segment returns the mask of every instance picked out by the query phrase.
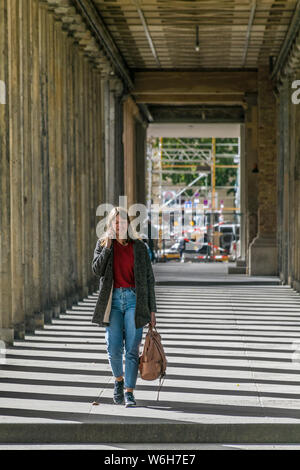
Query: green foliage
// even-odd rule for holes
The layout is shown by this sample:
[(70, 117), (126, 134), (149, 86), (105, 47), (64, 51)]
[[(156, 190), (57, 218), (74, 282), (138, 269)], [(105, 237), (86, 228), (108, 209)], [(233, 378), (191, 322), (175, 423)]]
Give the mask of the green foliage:
[[(216, 165), (235, 165), (234, 156), (237, 152), (238, 138), (216, 138)], [(162, 138), (162, 145), (164, 149), (168, 149), (168, 147), (177, 148), (184, 148), (186, 144), (187, 153), (189, 147), (196, 149), (212, 149), (212, 138), (181, 138), (180, 140), (176, 138)], [(215, 182), (216, 186), (236, 186), (238, 173), (236, 168), (216, 168), (216, 178)], [(164, 181), (168, 178), (171, 178), (173, 184), (183, 183), (187, 185), (193, 181), (198, 175), (196, 165), (192, 173), (187, 173), (186, 168), (182, 168), (182, 172), (165, 174), (162, 177)], [(205, 186), (206, 184), (211, 187), (211, 173), (207, 173), (207, 177), (202, 178), (198, 181), (199, 185)], [(226, 158), (218, 157), (219, 154), (233, 155), (233, 158)], [(157, 138), (154, 144), (154, 148), (159, 148), (160, 143), (160, 139)], [(235, 194), (235, 189), (232, 188), (227, 190), (227, 194)], [(227, 144), (221, 146), (218, 144)], [(192, 194), (192, 190), (190, 190), (190, 194)]]

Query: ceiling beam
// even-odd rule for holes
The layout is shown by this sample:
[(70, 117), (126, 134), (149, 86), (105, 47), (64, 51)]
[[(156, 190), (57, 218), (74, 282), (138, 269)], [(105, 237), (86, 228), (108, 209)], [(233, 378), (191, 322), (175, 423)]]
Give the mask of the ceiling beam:
[(137, 94), (135, 101), (138, 103), (143, 103), (165, 105), (192, 105), (205, 104), (218, 105), (222, 104), (231, 105), (245, 105), (244, 93), (228, 94), (224, 94), (220, 93), (216, 94), (203, 94), (199, 93), (191, 95), (189, 94), (167, 94), (161, 95), (146, 94)]
[[(239, 99), (241, 94), (248, 92), (257, 92), (257, 71), (224, 71), (221, 73), (217, 71), (155, 71), (135, 72), (134, 81), (134, 88), (132, 92), (141, 103), (147, 94), (147, 100), (151, 99), (151, 94), (156, 102), (158, 97), (167, 96), (171, 98), (172, 94), (176, 100), (179, 95), (185, 95), (184, 99), (189, 96), (202, 95), (222, 95), (229, 94), (231, 100), (233, 95), (238, 95)], [(146, 102), (151, 103), (151, 101)]]
[(133, 89), (133, 84), (129, 70), (120, 52), (111, 36), (100, 15), (94, 6), (91, 0), (72, 0), (78, 11), (86, 21), (90, 29), (98, 40), (99, 45), (103, 47), (107, 55), (110, 59), (121, 78), (123, 78), (129, 89)]

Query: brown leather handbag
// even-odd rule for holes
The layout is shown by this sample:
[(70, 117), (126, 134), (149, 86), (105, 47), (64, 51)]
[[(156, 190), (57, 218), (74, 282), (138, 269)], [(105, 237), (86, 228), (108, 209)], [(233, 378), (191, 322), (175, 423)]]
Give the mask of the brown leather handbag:
[(154, 332), (153, 327), (149, 323), (149, 328), (145, 338), (144, 344), (143, 351), (139, 358), (139, 369), (140, 375), (143, 380), (152, 381), (158, 378), (160, 379), (159, 387), (158, 391), (157, 400), (158, 400), (160, 390), (166, 374), (167, 361), (161, 341), (161, 337), (154, 326), (155, 330)]

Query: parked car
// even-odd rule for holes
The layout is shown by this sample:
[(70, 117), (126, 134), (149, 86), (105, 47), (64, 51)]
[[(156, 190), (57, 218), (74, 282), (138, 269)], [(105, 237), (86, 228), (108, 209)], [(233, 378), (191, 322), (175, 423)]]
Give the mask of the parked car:
[(172, 259), (180, 259), (179, 244), (180, 246), (179, 242), (174, 243), (171, 247), (164, 250), (165, 251), (161, 253), (160, 258), (162, 261), (166, 261)]
[(214, 252), (213, 259), (214, 261), (223, 262), (227, 262), (229, 261), (229, 257), (226, 249), (219, 247), (220, 248), (216, 248)]
[(220, 237), (219, 242), (221, 247), (226, 250), (229, 255), (232, 245), (232, 243), (238, 239), (239, 239), (239, 225), (233, 224), (224, 224), (219, 226)]
[(211, 260), (221, 262), (228, 261), (228, 256), (225, 249), (220, 247), (214, 249), (214, 253), (212, 253), (211, 243), (204, 242), (200, 248), (196, 248), (186, 249), (183, 253), (182, 260), (185, 262), (191, 261), (196, 262), (207, 261)]

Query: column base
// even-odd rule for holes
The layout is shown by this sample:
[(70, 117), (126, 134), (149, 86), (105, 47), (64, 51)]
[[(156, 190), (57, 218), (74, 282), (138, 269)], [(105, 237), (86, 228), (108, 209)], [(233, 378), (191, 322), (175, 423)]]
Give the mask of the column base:
[(249, 272), (248, 270), (250, 276), (269, 276), (267, 275), (274, 276), (278, 275), (277, 251), (277, 247), (276, 238), (274, 235), (258, 234), (249, 245)]
[(44, 320), (44, 313), (42, 312), (35, 312), (29, 316), (26, 316), (25, 321), (25, 334), (34, 334), (36, 329), (42, 329), (44, 326), (45, 321)]
[(245, 267), (246, 269), (246, 260), (241, 258), (237, 258), (236, 263), (237, 266), (240, 267)]
[(25, 338), (25, 322), (20, 322), (22, 323), (14, 324), (14, 339), (17, 340), (24, 340)]
[(60, 305), (60, 313), (65, 313), (67, 308), (67, 301), (65, 298), (61, 300)]
[(89, 294), (89, 288), (88, 286), (84, 286), (82, 289), (82, 298), (87, 298)]
[(246, 274), (246, 261), (241, 259), (242, 258), (238, 258), (236, 261), (236, 266), (232, 266), (228, 267), (228, 274)]
[(34, 316), (35, 323), (35, 327), (36, 329), (40, 329), (44, 328), (45, 319), (44, 318), (44, 313), (42, 312), (36, 312)]
[(61, 312), (61, 307), (59, 303), (57, 303), (53, 305), (52, 310), (53, 314), (53, 318), (59, 318), (59, 316)]
[(291, 284), (290, 284), (293, 289), (298, 292), (300, 292), (300, 282), (297, 280), (292, 280)]
[(0, 340), (4, 342), (6, 346), (10, 346), (13, 345), (14, 339), (14, 329), (12, 328), (0, 328)]
[(44, 317), (44, 324), (48, 324), (52, 322), (52, 318), (54, 318), (54, 314), (51, 308), (47, 308), (49, 309), (45, 309), (43, 313)]
[(35, 320), (34, 315), (30, 315), (25, 317), (25, 333), (34, 334), (35, 330)]

